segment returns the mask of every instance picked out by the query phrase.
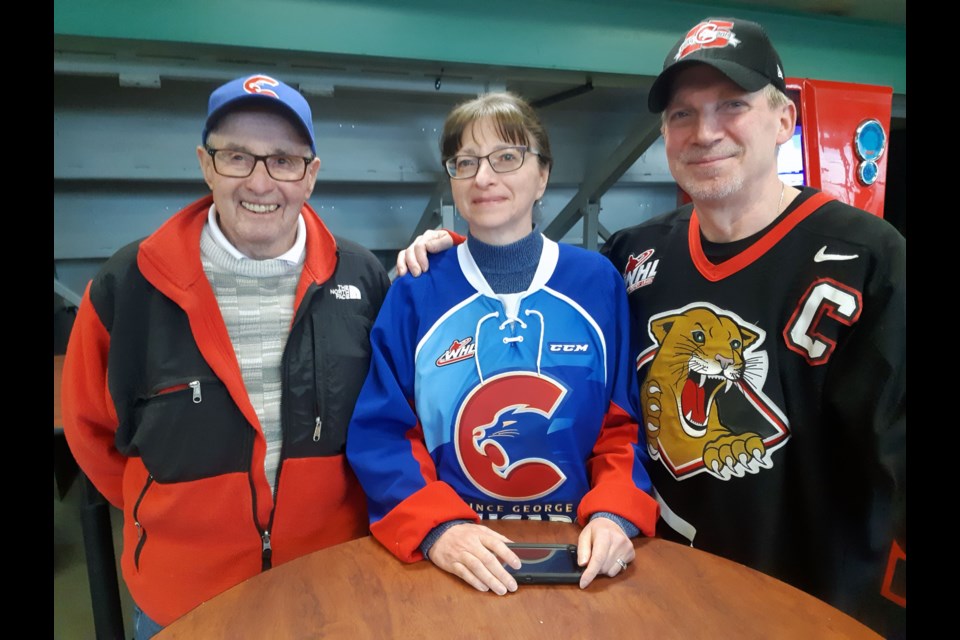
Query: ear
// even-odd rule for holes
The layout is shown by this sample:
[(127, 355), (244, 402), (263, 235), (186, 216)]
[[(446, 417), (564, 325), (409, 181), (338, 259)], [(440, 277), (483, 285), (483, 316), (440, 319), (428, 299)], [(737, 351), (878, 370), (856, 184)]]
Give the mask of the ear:
[(320, 158), (316, 157), (308, 164), (305, 178), (306, 182), (305, 188), (306, 190), (305, 200), (309, 198), (313, 191), (318, 173), (320, 169), (321, 163)]
[(745, 327), (738, 325), (743, 338), (742, 344), (742, 348), (745, 349), (755, 342), (759, 336), (757, 333), (750, 330)]
[(211, 190), (213, 189), (213, 181), (215, 173), (213, 165), (213, 159), (202, 145), (198, 145), (197, 152), (198, 161), (206, 183)]
[(672, 315), (664, 318), (659, 319), (652, 323), (651, 324), (651, 329), (658, 344), (658, 345), (662, 345), (675, 322), (680, 316), (676, 315)]
[(788, 104), (781, 107), (780, 109), (776, 142), (778, 146), (787, 142), (792, 138), (795, 128), (797, 114), (795, 103), (791, 100)]
[(539, 186), (537, 191), (537, 195), (536, 199), (540, 200), (545, 192), (549, 180), (550, 170), (548, 167), (540, 166), (539, 169)]

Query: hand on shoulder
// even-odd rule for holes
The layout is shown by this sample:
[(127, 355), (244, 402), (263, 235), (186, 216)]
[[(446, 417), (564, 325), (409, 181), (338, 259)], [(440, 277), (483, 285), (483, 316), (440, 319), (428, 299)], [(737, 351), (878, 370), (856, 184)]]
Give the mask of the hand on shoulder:
[(427, 230), (413, 241), (408, 248), (401, 250), (398, 254), (396, 266), (398, 278), (409, 272), (412, 276), (417, 277), (429, 269), (429, 259), (428, 254), (440, 252), (453, 246), (453, 237), (444, 229)]

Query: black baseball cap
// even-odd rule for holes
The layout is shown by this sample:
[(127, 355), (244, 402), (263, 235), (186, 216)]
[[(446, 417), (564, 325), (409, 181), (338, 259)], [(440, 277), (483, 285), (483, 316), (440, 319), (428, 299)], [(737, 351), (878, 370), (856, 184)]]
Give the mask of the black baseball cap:
[(663, 70), (653, 83), (648, 96), (648, 109), (657, 114), (665, 109), (670, 99), (673, 79), (680, 70), (696, 63), (706, 64), (715, 68), (746, 91), (757, 91), (770, 83), (785, 93), (786, 89), (782, 64), (779, 56), (761, 25), (754, 22), (732, 18), (707, 18), (692, 28), (673, 47), (664, 61)]

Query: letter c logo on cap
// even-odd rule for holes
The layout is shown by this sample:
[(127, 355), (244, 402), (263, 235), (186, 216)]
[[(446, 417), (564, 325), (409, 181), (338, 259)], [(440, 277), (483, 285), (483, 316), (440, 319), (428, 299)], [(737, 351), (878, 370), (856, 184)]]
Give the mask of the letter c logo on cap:
[(266, 88), (262, 85), (273, 86), (278, 86), (279, 82), (271, 77), (263, 75), (258, 75), (249, 77), (243, 84), (243, 88), (247, 93), (264, 95), (276, 98), (280, 98), (277, 94), (269, 89)]

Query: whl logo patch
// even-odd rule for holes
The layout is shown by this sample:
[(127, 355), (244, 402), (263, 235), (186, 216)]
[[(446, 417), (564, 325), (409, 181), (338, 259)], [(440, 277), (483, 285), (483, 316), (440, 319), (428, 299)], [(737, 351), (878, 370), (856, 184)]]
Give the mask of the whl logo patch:
[(688, 32), (674, 59), (679, 60), (698, 50), (706, 48), (720, 48), (728, 46), (737, 47), (741, 42), (732, 30), (733, 22), (729, 21), (712, 20), (700, 23)]
[(659, 260), (650, 260), (654, 253), (654, 249), (647, 249), (637, 256), (631, 253), (627, 261), (623, 274), (623, 276), (628, 294), (641, 287), (651, 284), (655, 277)]
[(476, 350), (476, 345), (473, 341), (473, 337), (468, 337), (454, 341), (435, 362), (438, 367), (447, 365), (474, 357)]

